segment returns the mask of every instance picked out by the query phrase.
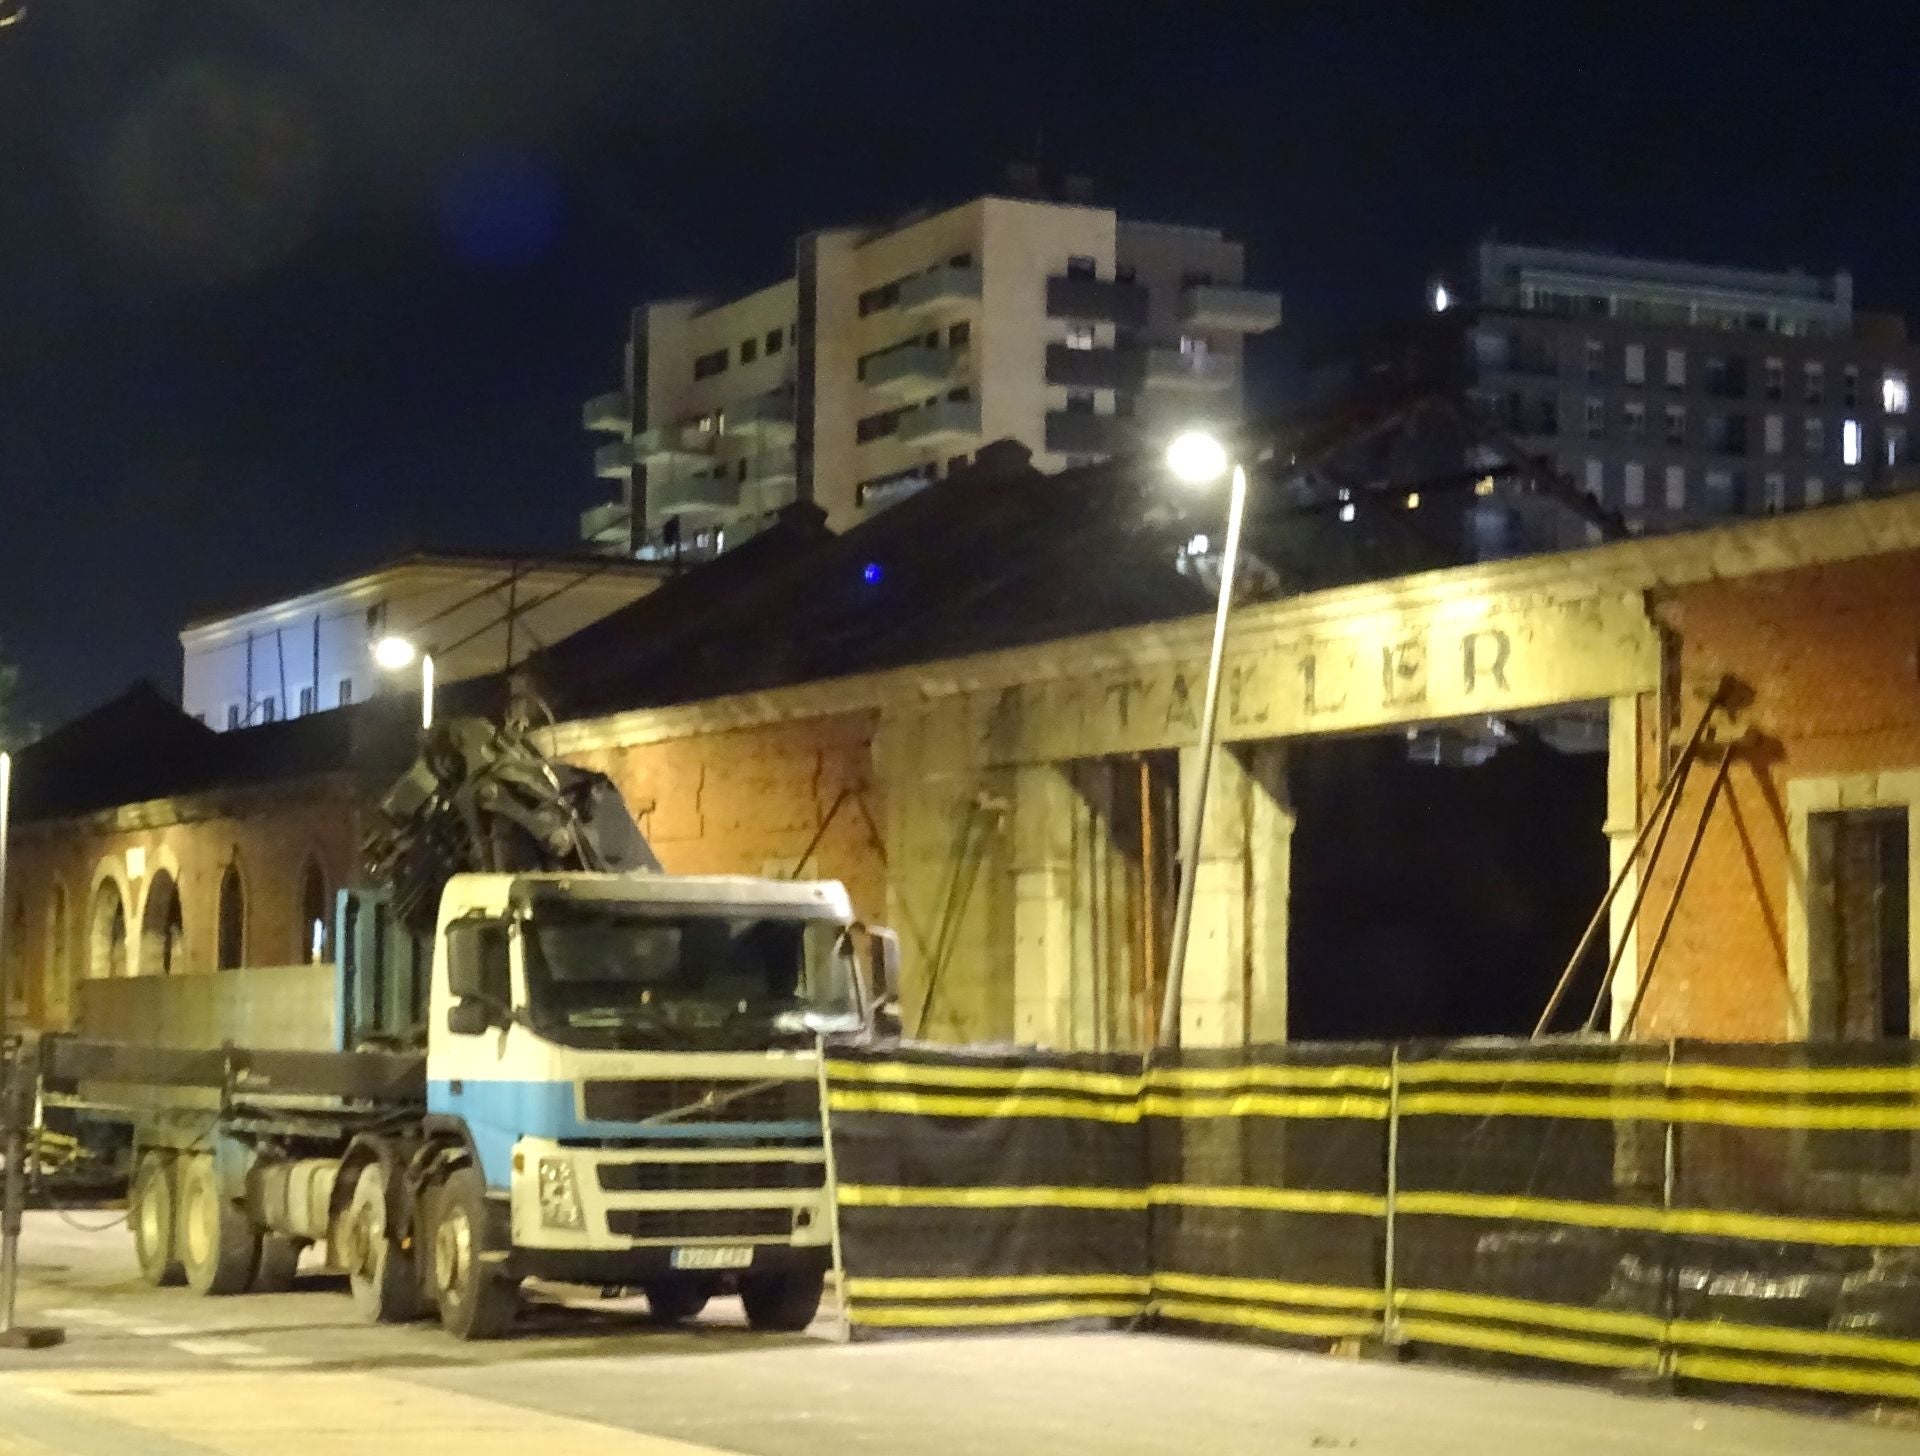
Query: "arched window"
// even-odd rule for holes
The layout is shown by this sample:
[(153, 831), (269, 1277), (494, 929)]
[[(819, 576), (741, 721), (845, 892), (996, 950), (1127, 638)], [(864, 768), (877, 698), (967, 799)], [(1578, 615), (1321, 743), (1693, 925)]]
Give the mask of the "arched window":
[(246, 912), (244, 889), (237, 864), (230, 862), (223, 872), (220, 883), (218, 909), (217, 962), (218, 969), (233, 969), (243, 965)]
[(128, 933), (126, 908), (119, 884), (111, 878), (101, 880), (95, 891), (89, 913), (88, 958), (88, 975), (95, 978), (117, 977), (127, 974)]
[(303, 869), (301, 879), (301, 911), (294, 962), (318, 962), (326, 960), (331, 947), (332, 927), (325, 874), (317, 859), (309, 857)]
[(137, 973), (147, 975), (167, 975), (182, 970), (181, 955), (184, 932), (182, 911), (177, 884), (169, 871), (157, 870), (149, 885), (142, 915)]

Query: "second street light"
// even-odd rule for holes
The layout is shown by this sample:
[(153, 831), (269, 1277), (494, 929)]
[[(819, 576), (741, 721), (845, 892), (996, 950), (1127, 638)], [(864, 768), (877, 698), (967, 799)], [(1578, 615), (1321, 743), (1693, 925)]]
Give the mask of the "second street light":
[(1217, 742), (1217, 711), (1226, 631), (1230, 610), (1247, 490), (1246, 472), (1217, 437), (1198, 430), (1181, 433), (1168, 447), (1166, 459), (1170, 472), (1185, 485), (1203, 488), (1230, 474), (1226, 531), (1204, 697), (1198, 757), (1183, 827), (1179, 880), (1157, 1044), (1166, 1048), (1179, 1046), (1182, 987), (1212, 763)]
[(422, 705), (421, 724), (423, 731), (431, 729), (434, 720), (435, 664), (432, 652), (422, 652), (408, 638), (390, 634), (377, 639), (372, 646), (372, 654), (377, 665), (387, 672), (402, 672), (417, 660), (419, 664)]

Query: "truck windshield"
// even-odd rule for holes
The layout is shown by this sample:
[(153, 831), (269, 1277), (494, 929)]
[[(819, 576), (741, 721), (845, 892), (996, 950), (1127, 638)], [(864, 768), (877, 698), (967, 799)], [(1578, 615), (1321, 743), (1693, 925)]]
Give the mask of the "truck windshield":
[(741, 914), (638, 915), (569, 907), (543, 909), (521, 925), (530, 1009), (535, 1024), (552, 1033), (610, 1033), (684, 1041), (726, 1032), (731, 1037), (771, 1021), (799, 1031), (799, 1017), (811, 1011), (835, 1019), (859, 1013), (850, 955), (840, 926), (830, 921)]

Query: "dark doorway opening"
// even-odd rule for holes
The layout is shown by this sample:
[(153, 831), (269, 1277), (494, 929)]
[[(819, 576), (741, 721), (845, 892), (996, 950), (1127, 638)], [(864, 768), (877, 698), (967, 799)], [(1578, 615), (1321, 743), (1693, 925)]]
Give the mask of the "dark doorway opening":
[[(1299, 741), (1290, 746), (1290, 788), (1296, 812), (1289, 919), (1289, 1024), (1295, 1040), (1528, 1035), (1607, 885), (1605, 719), (1590, 712), (1530, 723), (1503, 722), (1430, 732)], [(1601, 943), (1585, 959), (1557, 1029), (1573, 1029), (1592, 1005), (1607, 950)]]

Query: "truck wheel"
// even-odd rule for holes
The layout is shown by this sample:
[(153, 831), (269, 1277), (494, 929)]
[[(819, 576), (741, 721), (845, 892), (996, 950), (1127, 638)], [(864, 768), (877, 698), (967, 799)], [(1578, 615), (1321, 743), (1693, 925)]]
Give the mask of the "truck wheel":
[(188, 1285), (201, 1295), (229, 1295), (244, 1292), (252, 1282), (259, 1257), (259, 1236), (244, 1211), (222, 1195), (214, 1159), (205, 1155), (186, 1158), (180, 1182), (178, 1246)]
[(433, 1200), (434, 1222), (431, 1250), (432, 1283), (442, 1325), (459, 1340), (495, 1339), (510, 1325), (518, 1306), (517, 1285), (499, 1276), (487, 1259), (485, 1190), (478, 1171), (470, 1166), (456, 1169), (437, 1189)]
[(402, 1231), (388, 1229), (388, 1181), (385, 1166), (373, 1161), (362, 1168), (354, 1185), (347, 1207), (337, 1219), (334, 1232), (335, 1257), (348, 1273), (350, 1293), (361, 1314), (372, 1322), (393, 1323), (412, 1321), (421, 1315), (417, 1269), (412, 1255), (400, 1247), (396, 1236)]
[(708, 1304), (711, 1292), (710, 1286), (699, 1280), (687, 1278), (663, 1278), (646, 1282), (643, 1286), (648, 1301), (649, 1311), (655, 1321), (665, 1324), (681, 1323), (695, 1318)]
[(174, 1158), (167, 1154), (147, 1151), (138, 1160), (129, 1199), (129, 1217), (140, 1273), (147, 1284), (158, 1287), (184, 1283), (184, 1272), (176, 1252), (175, 1234), (176, 1210)]
[(262, 1236), (259, 1257), (252, 1288), (257, 1293), (285, 1293), (292, 1289), (303, 1246), (301, 1242), (286, 1235), (269, 1233)]
[(741, 1299), (750, 1325), (753, 1329), (778, 1332), (804, 1331), (814, 1319), (822, 1298), (824, 1271), (784, 1271), (744, 1275), (740, 1282)]

